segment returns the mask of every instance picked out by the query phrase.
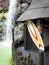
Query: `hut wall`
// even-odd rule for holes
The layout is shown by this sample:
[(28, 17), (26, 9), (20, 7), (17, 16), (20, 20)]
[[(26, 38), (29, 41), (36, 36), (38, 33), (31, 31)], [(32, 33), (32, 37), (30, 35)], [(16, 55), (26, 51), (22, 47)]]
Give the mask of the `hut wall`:
[(31, 38), (26, 25), (24, 23), (24, 46), (26, 50), (38, 50)]

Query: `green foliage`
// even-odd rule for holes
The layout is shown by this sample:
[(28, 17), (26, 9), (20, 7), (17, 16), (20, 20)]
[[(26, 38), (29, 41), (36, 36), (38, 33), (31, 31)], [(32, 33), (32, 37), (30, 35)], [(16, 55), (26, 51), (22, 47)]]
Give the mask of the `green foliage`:
[(3, 41), (0, 37), (0, 42), (2, 42)]
[(2, 13), (2, 10), (0, 10), (0, 13)]
[(9, 10), (7, 8), (3, 8), (5, 9), (0, 10), (0, 13), (5, 13)]
[(1, 20), (0, 21), (0, 22), (4, 22), (5, 19), (6, 21), (6, 17), (3, 16)]

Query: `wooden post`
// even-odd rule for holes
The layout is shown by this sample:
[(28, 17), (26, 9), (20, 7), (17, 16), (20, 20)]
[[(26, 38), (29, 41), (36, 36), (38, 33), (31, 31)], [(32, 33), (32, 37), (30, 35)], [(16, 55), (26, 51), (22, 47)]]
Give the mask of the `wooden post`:
[(14, 28), (12, 28), (12, 41), (14, 44)]
[(24, 61), (25, 60), (21, 61), (21, 65), (25, 65)]
[[(40, 19), (38, 20), (37, 21), (37, 27), (42, 38), (43, 40), (43, 35), (42, 24), (42, 20)], [(44, 65), (44, 52), (43, 51), (39, 51), (39, 65)]]
[(18, 50), (17, 53), (17, 54), (15, 58), (15, 65), (18, 65), (18, 61), (20, 60), (18, 60), (19, 52)]
[(26, 63), (27, 65), (31, 65), (31, 55), (29, 54), (27, 54), (27, 58)]
[(37, 64), (32, 64), (35, 65)]
[(12, 43), (12, 53), (15, 49), (15, 43)]
[(15, 55), (15, 64), (13, 65), (17, 65), (17, 52)]
[(15, 49), (14, 52), (12, 54), (12, 61), (14, 65), (15, 63), (15, 56), (17, 52)]
[(19, 62), (19, 64), (17, 65), (21, 65), (21, 63), (22, 59), (23, 61), (22, 52), (19, 52), (19, 58), (18, 56)]
[(17, 51), (16, 55), (15, 56), (15, 65), (21, 65), (21, 60), (23, 59), (22, 54), (22, 52)]
[(27, 65), (26, 62), (27, 58), (24, 58), (24, 64)]
[(26, 30), (27, 27), (25, 23), (24, 25), (24, 45), (25, 51), (27, 49), (27, 45), (26, 42), (27, 44), (26, 40), (28, 40), (26, 38), (27, 34), (26, 36), (27, 28)]
[(12, 60), (14, 63), (14, 58), (16, 50), (15, 49), (15, 45), (16, 44), (12, 43)]
[(44, 65), (44, 52), (39, 52), (39, 64), (37, 65)]
[(33, 65), (33, 60), (31, 60), (31, 65)]
[(19, 65), (22, 65), (23, 57), (21, 57), (23, 56), (19, 57)]
[(17, 51), (15, 49), (14, 37), (14, 28), (12, 28), (12, 61), (14, 65), (15, 61), (15, 55)]

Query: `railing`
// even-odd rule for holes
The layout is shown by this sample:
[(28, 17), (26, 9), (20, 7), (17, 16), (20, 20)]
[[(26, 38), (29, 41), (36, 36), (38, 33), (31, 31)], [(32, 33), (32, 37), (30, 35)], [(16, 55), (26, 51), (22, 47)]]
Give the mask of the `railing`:
[[(35, 64), (34, 64), (32, 59), (31, 58), (31, 54), (28, 53), (24, 58), (22, 53), (24, 53), (19, 51), (15, 48), (15, 43), (13, 43), (12, 46), (12, 61), (14, 65), (37, 65)], [(44, 65), (44, 52), (39, 51), (39, 60), (38, 65)], [(35, 59), (35, 61), (36, 61), (36, 60)]]
[(26, 54), (28, 55), (24, 58), (22, 55), (22, 52), (21, 52), (17, 50), (16, 51), (13, 43), (12, 46), (12, 61), (14, 65), (36, 65), (34, 64), (33, 64), (33, 60), (31, 60), (31, 54)]

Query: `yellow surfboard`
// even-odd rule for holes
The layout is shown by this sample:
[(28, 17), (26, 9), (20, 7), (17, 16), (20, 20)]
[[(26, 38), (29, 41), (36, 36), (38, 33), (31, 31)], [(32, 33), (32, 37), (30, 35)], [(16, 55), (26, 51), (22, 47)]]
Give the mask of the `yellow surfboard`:
[(38, 49), (41, 51), (44, 51), (44, 46), (43, 41), (37, 28), (32, 21), (27, 21), (27, 27), (32, 40), (33, 40), (33, 41)]

